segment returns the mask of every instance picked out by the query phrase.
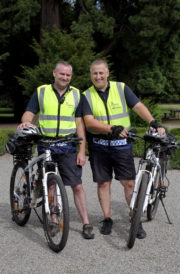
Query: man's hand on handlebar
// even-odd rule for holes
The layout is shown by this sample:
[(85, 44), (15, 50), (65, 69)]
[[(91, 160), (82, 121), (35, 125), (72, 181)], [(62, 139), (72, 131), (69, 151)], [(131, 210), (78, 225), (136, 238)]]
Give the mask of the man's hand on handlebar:
[(159, 124), (158, 123), (156, 120), (152, 120), (150, 123), (150, 130), (153, 130), (153, 128), (156, 129), (159, 135), (163, 135), (165, 133), (165, 129)]
[(35, 126), (29, 122), (24, 122), (20, 124), (17, 126), (17, 129), (20, 129), (25, 128), (31, 126)]
[(111, 127), (112, 133), (112, 137), (114, 138), (123, 137), (121, 138), (126, 138), (128, 134), (128, 133), (127, 129), (122, 126), (113, 126)]

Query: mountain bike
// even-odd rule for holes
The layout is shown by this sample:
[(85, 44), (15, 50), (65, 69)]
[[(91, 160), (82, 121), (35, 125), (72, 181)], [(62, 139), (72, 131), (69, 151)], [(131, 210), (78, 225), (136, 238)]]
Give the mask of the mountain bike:
[(144, 136), (139, 136), (134, 133), (130, 133), (128, 138), (136, 140), (136, 137), (141, 138), (144, 142), (144, 155), (142, 159), (140, 159), (133, 192), (130, 204), (130, 209), (133, 214), (131, 218), (131, 222), (128, 241), (127, 245), (131, 249), (134, 245), (139, 226), (143, 213), (147, 212), (147, 218), (149, 221), (154, 219), (158, 209), (159, 201), (161, 201), (163, 207), (169, 223), (172, 224), (167, 213), (163, 200), (166, 196), (170, 182), (166, 175), (168, 162), (170, 155), (175, 152), (178, 147), (179, 143), (174, 140), (170, 140), (170, 135), (166, 134), (159, 136), (157, 132), (153, 132), (148, 130)]
[[(14, 166), (12, 171), (10, 183), (10, 199), (12, 218), (18, 226), (23, 226), (28, 222), (32, 208), (34, 210), (44, 228), (45, 236), (49, 246), (53, 251), (58, 252), (62, 250), (65, 246), (68, 238), (69, 228), (69, 208), (67, 194), (63, 183), (58, 173), (57, 163), (53, 162), (52, 157), (52, 153), (50, 149), (51, 145), (72, 143), (77, 144), (83, 138), (72, 137), (72, 136), (63, 138), (59, 137), (52, 138), (43, 136), (38, 134), (28, 134), (26, 138), (11, 138), (10, 145), (7, 143), (6, 147), (7, 151), (13, 154), (13, 162)], [(45, 152), (37, 157), (33, 156), (32, 152), (32, 148), (34, 144), (38, 145), (45, 148)], [(39, 179), (42, 180), (42, 193), (39, 198), (35, 198), (35, 193), (36, 183)], [(42, 219), (35, 209), (40, 206), (42, 206)], [(11, 147), (14, 142), (15, 147), (13, 153)]]

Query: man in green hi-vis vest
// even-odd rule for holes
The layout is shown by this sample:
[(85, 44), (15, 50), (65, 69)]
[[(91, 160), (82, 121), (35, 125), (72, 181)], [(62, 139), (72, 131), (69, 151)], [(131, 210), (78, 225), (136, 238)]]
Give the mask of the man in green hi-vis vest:
[[(69, 84), (72, 77), (72, 66), (68, 63), (60, 60), (56, 65), (53, 71), (54, 81), (52, 84), (39, 86), (33, 94), (22, 117), (22, 122), (18, 127), (18, 129), (24, 128), (32, 125), (35, 115), (39, 114), (39, 128), (43, 135), (52, 137), (61, 136), (67, 136), (71, 134), (77, 134), (79, 138), (83, 136), (83, 140), (79, 146), (79, 151), (77, 154), (75, 145), (65, 144), (58, 143), (58, 147), (53, 145), (50, 150), (53, 151), (53, 158), (58, 164), (58, 168), (62, 179), (65, 186), (71, 186), (73, 192), (75, 204), (82, 220), (83, 226), (82, 232), (85, 239), (94, 239), (93, 228), (89, 223), (89, 222), (86, 204), (86, 197), (83, 189), (81, 177), (82, 175), (82, 167), (85, 163), (86, 158), (85, 155), (85, 144), (86, 140), (85, 135), (85, 129), (82, 114), (81, 102), (82, 103), (80, 91)], [(45, 150), (41, 147), (38, 152), (42, 154)]]
[[(140, 101), (128, 86), (121, 82), (108, 81), (109, 73), (107, 62), (103, 60), (95, 60), (91, 65), (90, 70), (91, 78), (93, 85), (85, 91), (83, 93), (83, 113), (85, 124), (87, 131), (87, 137), (89, 153), (89, 158), (93, 175), (93, 179), (97, 184), (99, 200), (104, 216), (103, 224), (100, 231), (103, 234), (107, 235), (111, 233), (113, 222), (111, 218), (111, 211), (110, 207), (111, 196), (110, 187), (114, 171), (115, 177), (123, 186), (126, 200), (128, 205), (130, 205), (135, 179), (135, 168), (131, 145), (126, 138), (131, 125), (128, 109), (129, 108), (133, 109), (138, 115), (153, 127), (157, 129), (159, 134), (163, 134), (164, 130), (154, 119), (148, 110)], [(146, 233), (142, 226), (141, 222), (137, 234), (138, 239), (142, 239), (146, 237)]]

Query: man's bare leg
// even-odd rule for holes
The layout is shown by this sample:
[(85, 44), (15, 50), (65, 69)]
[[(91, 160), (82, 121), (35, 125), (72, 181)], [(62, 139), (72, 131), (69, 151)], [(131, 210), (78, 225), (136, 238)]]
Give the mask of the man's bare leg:
[(97, 188), (99, 201), (105, 218), (111, 218), (111, 188), (110, 190), (111, 185), (111, 181), (105, 181), (107, 182), (99, 183), (98, 184)]

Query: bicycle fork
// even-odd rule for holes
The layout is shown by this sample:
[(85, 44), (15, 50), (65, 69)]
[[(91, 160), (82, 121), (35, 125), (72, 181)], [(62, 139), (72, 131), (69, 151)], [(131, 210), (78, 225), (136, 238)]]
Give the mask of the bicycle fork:
[(148, 204), (149, 198), (149, 196), (153, 180), (152, 175), (149, 171), (145, 170), (139, 170), (137, 176), (136, 174), (136, 178), (134, 188), (132, 195), (131, 201), (130, 204), (130, 209), (133, 210), (134, 208), (137, 196), (137, 194), (139, 191), (140, 186), (141, 182), (141, 181), (143, 174), (148, 173), (150, 177), (148, 184), (148, 186), (146, 192), (145, 198), (143, 206), (143, 211), (144, 213), (146, 209)]
[[(44, 198), (43, 196), (45, 203), (45, 210), (46, 214), (49, 214), (50, 216), (51, 213), (49, 205), (49, 199), (48, 190), (48, 186), (47, 181), (48, 183), (48, 177), (50, 174), (54, 174), (56, 175), (58, 174), (57, 170), (57, 166), (55, 171), (45, 172), (43, 172), (44, 174), (42, 182), (43, 182), (43, 190)], [(62, 204), (60, 190), (58, 186), (56, 185), (55, 184), (56, 189), (55, 190), (57, 199), (56, 202), (58, 205), (58, 207), (61, 213), (62, 210)]]

